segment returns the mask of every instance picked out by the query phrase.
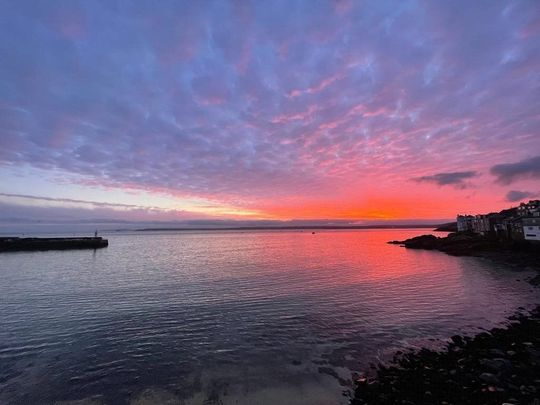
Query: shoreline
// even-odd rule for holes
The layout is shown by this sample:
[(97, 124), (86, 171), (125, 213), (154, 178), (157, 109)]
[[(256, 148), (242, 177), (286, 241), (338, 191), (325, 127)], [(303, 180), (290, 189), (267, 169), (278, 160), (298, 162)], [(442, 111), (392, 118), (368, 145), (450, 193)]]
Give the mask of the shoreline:
[(381, 365), (375, 366), (372, 377), (362, 376), (357, 379), (351, 405), (380, 404), (452, 404), (456, 405), (497, 404), (536, 404), (540, 396), (540, 305), (528, 315), (514, 315), (509, 318), (510, 325), (506, 328), (494, 328), (471, 337), (456, 335), (452, 336), (445, 349), (440, 351), (422, 348), (418, 351), (396, 352), (390, 365)]
[[(518, 314), (508, 317), (508, 327), (496, 327), (471, 337), (458, 335), (451, 336), (449, 343), (441, 350), (423, 348), (406, 352), (397, 351), (389, 364), (372, 365), (372, 370), (356, 379), (350, 405), (381, 404), (440, 404), (453, 405), (470, 404), (540, 404), (540, 304), (526, 315)], [(402, 241), (387, 242), (412, 249), (436, 250), (453, 256), (469, 256), (485, 258), (497, 264), (507, 266), (510, 271), (533, 270), (538, 274), (527, 282), (535, 286), (540, 286), (540, 250), (537, 245), (517, 242), (502, 242), (468, 234), (451, 234), (443, 238), (430, 235), (424, 235)]]

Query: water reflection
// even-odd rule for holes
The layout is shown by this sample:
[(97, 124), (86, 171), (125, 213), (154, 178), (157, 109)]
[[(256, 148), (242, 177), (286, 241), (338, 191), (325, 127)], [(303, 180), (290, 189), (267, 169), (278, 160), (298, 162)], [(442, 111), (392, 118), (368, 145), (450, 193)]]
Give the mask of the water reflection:
[(273, 404), (282, 402), (304, 404), (347, 403), (341, 395), (351, 372), (396, 346), (419, 343), (430, 337), (443, 337), (478, 326), (488, 327), (519, 306), (534, 302), (537, 294), (525, 284), (516, 282), (516, 277), (473, 258), (456, 258), (435, 252), (406, 250), (385, 241), (418, 235), (422, 230), (283, 232), (240, 232), (124, 234), (109, 235), (110, 247), (92, 252), (84, 251), (2, 254), (0, 296), (0, 363), (0, 402), (48, 402), (81, 399), (106, 403), (163, 403), (172, 399), (186, 403), (251, 403)]

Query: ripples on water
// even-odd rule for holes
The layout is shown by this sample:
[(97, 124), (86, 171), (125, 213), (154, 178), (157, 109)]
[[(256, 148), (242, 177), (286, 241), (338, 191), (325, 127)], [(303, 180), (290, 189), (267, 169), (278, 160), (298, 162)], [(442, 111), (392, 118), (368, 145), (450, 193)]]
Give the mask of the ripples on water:
[(502, 271), (479, 259), (451, 257), (437, 252), (406, 250), (385, 241), (423, 234), (426, 230), (366, 230), (311, 232), (296, 231), (110, 234), (110, 247), (95, 251), (67, 251), (1, 254), (0, 259), (0, 403), (51, 403), (85, 398), (88, 403), (116, 403), (255, 404), (331, 404), (348, 402), (341, 394), (352, 371), (363, 368), (371, 361), (395, 348), (425, 342), (427, 338), (444, 337), (480, 326), (490, 327), (518, 308), (535, 302), (539, 294), (518, 279), (526, 276)]

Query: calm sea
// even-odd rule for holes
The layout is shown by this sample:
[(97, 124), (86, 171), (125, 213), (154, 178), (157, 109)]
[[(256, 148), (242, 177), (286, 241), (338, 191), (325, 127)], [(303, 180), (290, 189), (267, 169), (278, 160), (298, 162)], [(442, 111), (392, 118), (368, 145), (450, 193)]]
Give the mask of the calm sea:
[(455, 334), (493, 326), (520, 307), (530, 307), (540, 296), (523, 280), (528, 274), (508, 272), (480, 259), (451, 257), (437, 252), (407, 250), (385, 242), (421, 234), (426, 230), (362, 230), (354, 231), (304, 231), (119, 233), (108, 235), (110, 247), (95, 251), (61, 251), (0, 254), (0, 404), (86, 403), (91, 404), (149, 404), (153, 403), (208, 404), (344, 404), (352, 371), (365, 369), (371, 361), (383, 359), (396, 348), (431, 344)]

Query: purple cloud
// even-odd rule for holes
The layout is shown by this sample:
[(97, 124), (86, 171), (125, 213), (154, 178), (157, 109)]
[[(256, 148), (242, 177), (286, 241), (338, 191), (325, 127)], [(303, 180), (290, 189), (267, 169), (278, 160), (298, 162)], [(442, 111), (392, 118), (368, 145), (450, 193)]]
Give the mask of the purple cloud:
[(475, 171), (464, 171), (462, 172), (457, 172), (439, 173), (432, 175), (428, 175), (415, 178), (412, 180), (419, 182), (425, 182), (432, 183), (436, 184), (440, 186), (451, 185), (460, 188), (466, 187), (466, 180), (470, 179), (478, 175)]
[(114, 203), (65, 198), (57, 198), (0, 192), (0, 222), (13, 223), (17, 222), (26, 223), (41, 220), (49, 222), (64, 221), (96, 221), (101, 222), (106, 221), (119, 222), (123, 220), (134, 221), (144, 221), (152, 220), (159, 221), (184, 220), (207, 217), (203, 214), (180, 210), (130, 204)]
[(506, 195), (506, 200), (509, 202), (515, 202), (523, 200), (527, 198), (534, 198), (537, 194), (531, 192), (525, 191), (510, 190)]
[(497, 182), (504, 184), (509, 184), (516, 181), (524, 179), (533, 179), (540, 178), (540, 155), (532, 158), (522, 160), (515, 163), (497, 164), (490, 169), (491, 173), (497, 177)]

